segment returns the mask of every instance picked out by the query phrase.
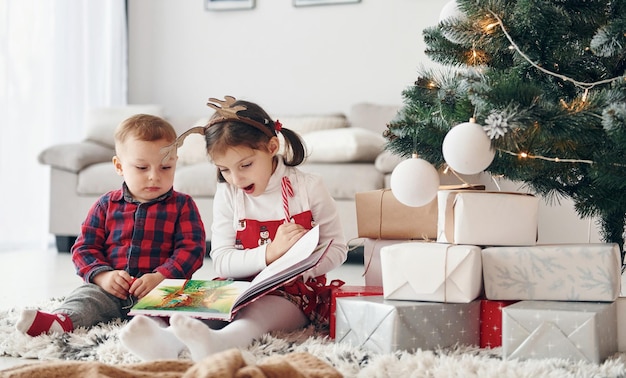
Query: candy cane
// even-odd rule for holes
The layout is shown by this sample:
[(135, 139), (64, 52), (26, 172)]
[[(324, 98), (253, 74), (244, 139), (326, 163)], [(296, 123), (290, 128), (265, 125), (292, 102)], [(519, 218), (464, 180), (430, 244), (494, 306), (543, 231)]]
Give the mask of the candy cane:
[(290, 181), (288, 177), (284, 176), (281, 181), (283, 207), (286, 221), (289, 222), (291, 219), (289, 208), (288, 198), (294, 196), (293, 188)]

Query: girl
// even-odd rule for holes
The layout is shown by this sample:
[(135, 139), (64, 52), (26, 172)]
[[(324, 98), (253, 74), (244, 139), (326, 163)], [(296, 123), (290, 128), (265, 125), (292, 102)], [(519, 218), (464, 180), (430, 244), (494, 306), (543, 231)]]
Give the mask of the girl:
[[(320, 244), (333, 239), (330, 249), (318, 266), (300, 277), (241, 309), (233, 321), (218, 329), (217, 322), (206, 322), (178, 314), (171, 317), (169, 328), (156, 320), (143, 316), (134, 317), (122, 331), (120, 337), (124, 345), (139, 357), (145, 360), (176, 358), (185, 347), (189, 348), (193, 360), (197, 361), (211, 354), (231, 348), (248, 346), (253, 340), (270, 331), (293, 331), (311, 323), (319, 327), (327, 326), (330, 296), (325, 274), (344, 263), (347, 255), (347, 248), (335, 204), (319, 176), (304, 173), (295, 167), (305, 160), (305, 148), (298, 134), (283, 127), (256, 104), (226, 96), (224, 101), (211, 98), (207, 105), (217, 110), (206, 126), (193, 128), (180, 136), (170, 152), (182, 144), (185, 137), (191, 133), (204, 133), (208, 155), (216, 166), (219, 184), (215, 195), (210, 256), (218, 276), (240, 279), (253, 277), (281, 256), (314, 225), (320, 225)], [(282, 134), (285, 142), (283, 155), (277, 133)]]

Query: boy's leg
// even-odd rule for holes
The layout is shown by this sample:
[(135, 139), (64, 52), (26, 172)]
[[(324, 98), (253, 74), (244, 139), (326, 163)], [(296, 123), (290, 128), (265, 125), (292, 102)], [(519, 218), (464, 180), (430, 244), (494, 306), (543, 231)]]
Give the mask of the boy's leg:
[(46, 333), (59, 333), (72, 331), (78, 327), (87, 327), (116, 318), (122, 318), (126, 316), (126, 311), (122, 309), (124, 302), (94, 284), (86, 284), (79, 287), (69, 294), (63, 303), (51, 313), (29, 309), (23, 311), (20, 318), (16, 324), (16, 328), (22, 332), (34, 336)]
[(148, 361), (160, 359), (177, 359), (180, 353), (185, 346), (170, 330), (165, 322), (158, 318), (151, 318), (140, 315), (133, 318), (127, 325), (123, 327), (120, 333), (120, 339), (123, 345), (137, 356), (143, 360)]
[(235, 320), (219, 330), (212, 330), (201, 321), (187, 316), (176, 314), (170, 318), (172, 332), (189, 348), (193, 361), (198, 361), (211, 354), (235, 347), (246, 347), (255, 339), (268, 332), (281, 330), (289, 331), (301, 328), (308, 324), (308, 319), (298, 307), (288, 300), (280, 296), (266, 295), (253, 302), (241, 310)]

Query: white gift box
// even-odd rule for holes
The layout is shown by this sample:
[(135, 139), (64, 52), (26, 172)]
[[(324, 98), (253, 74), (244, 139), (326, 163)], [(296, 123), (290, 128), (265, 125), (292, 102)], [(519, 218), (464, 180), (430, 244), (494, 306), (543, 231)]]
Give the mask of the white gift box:
[(613, 243), (595, 243), (591, 244), (565, 244), (507, 247), (490, 247), (482, 250), (483, 274), (486, 298), (493, 300), (553, 300), (576, 301), (615, 301), (620, 291), (620, 272), (621, 268), (619, 247)]
[(389, 240), (365, 238), (364, 241), (364, 268), (365, 286), (382, 286), (382, 277), (380, 251), (383, 247), (402, 243), (413, 242), (410, 240), (397, 240), (389, 239)]
[(439, 190), (438, 195), (438, 213), (437, 242), (485, 246), (490, 245), (508, 246), (513, 245), (535, 245), (537, 240), (539, 199), (531, 194), (522, 193), (458, 190)]
[(618, 352), (626, 352), (626, 297), (619, 297), (616, 301), (617, 323)]
[(595, 363), (600, 363), (609, 356), (617, 351), (616, 302), (597, 303), (587, 302), (538, 301), (522, 301), (503, 308), (502, 338), (503, 348), (503, 357), (507, 359), (558, 358)]
[(476, 299), (480, 294), (482, 286), (482, 274), (481, 251), (480, 247), (469, 245), (457, 245), (426, 242), (412, 242), (386, 246), (381, 249), (382, 286), (385, 299), (456, 303), (468, 303)]

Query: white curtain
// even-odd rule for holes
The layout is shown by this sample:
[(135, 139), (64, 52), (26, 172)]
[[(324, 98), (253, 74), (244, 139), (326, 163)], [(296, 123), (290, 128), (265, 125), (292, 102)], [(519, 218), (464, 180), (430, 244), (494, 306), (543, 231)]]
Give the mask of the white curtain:
[(127, 99), (127, 37), (125, 0), (0, 0), (0, 240), (0, 250), (48, 247), (53, 238), (48, 231), (49, 167), (40, 165), (36, 159), (39, 152), (52, 144), (77, 142), (85, 136), (84, 118), (86, 110), (93, 107), (126, 105)]

